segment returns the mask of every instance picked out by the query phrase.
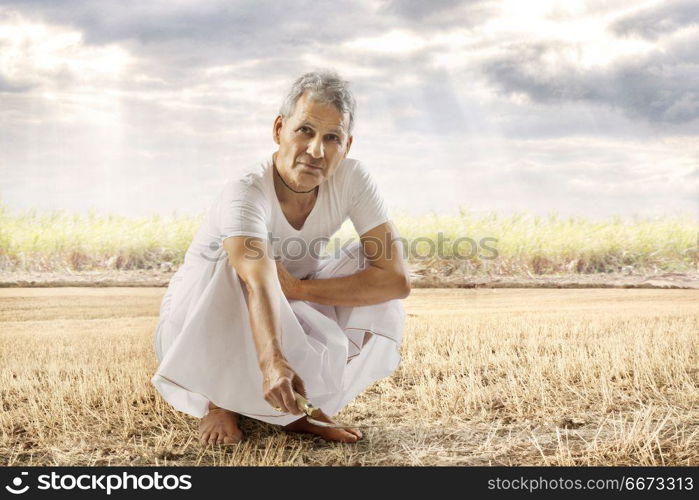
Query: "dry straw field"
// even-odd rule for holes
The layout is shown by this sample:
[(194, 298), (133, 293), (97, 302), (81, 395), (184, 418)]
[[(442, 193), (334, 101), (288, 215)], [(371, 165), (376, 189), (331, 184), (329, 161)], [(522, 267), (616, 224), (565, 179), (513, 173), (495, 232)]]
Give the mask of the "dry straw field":
[(316, 437), (284, 434), (275, 427), (244, 418), (242, 426), (247, 438), (239, 445), (198, 445), (196, 419), (173, 410), (148, 382), (157, 366), (151, 343), (164, 288), (46, 288), (38, 289), (0, 289), (0, 397), (0, 462), (4, 465), (436, 465), (474, 464), (617, 465), (699, 465), (699, 292), (690, 290), (618, 290), (416, 289), (406, 301), (407, 324), (400, 368), (389, 378), (374, 385), (337, 416), (342, 419), (381, 426), (364, 430), (364, 439), (353, 445), (327, 443)]

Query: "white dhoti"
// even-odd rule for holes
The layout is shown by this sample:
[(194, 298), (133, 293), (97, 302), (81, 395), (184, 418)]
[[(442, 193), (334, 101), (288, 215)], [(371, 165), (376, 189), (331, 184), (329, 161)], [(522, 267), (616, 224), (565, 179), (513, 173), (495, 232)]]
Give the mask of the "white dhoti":
[[(209, 401), (220, 407), (272, 424), (287, 425), (300, 416), (275, 411), (263, 398), (263, 382), (248, 315), (247, 290), (226, 257), (210, 264), (210, 271), (203, 273), (176, 273), (161, 303), (160, 318), (155, 334), (155, 351), (160, 364), (151, 381), (167, 402), (178, 410), (199, 418), (207, 415)], [(279, 287), (280, 306), (281, 348), (287, 361), (304, 382), (308, 400), (332, 417), (373, 383), (389, 375), (398, 367), (400, 360), (399, 350), (405, 323), (405, 314), (402, 301), (398, 299), (367, 306), (328, 306), (300, 300), (287, 300)], [(346, 248), (347, 255), (322, 260), (319, 268), (309, 279), (340, 277), (358, 272), (367, 265), (360, 242), (356, 242)], [(372, 335), (364, 346), (365, 331)]]

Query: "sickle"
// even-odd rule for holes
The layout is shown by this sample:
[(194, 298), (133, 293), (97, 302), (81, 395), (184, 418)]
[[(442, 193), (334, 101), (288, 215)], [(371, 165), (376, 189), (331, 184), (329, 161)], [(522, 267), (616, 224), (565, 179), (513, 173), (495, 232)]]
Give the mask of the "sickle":
[(306, 420), (310, 423), (321, 427), (330, 428), (346, 429), (347, 428), (363, 428), (380, 427), (380, 425), (349, 425), (338, 423), (332, 424), (315, 419), (321, 412), (320, 408), (313, 406), (308, 400), (294, 390), (294, 395), (299, 409), (306, 415)]

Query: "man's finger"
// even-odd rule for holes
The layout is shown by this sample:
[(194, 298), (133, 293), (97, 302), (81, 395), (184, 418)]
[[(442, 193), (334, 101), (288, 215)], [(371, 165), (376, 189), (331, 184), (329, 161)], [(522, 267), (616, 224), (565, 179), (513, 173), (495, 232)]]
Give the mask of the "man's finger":
[(295, 390), (305, 398), (307, 397), (305, 387), (303, 382), (301, 378), (297, 375), (294, 379), (294, 383)]
[(300, 409), (299, 409), (295, 398), (293, 394), (293, 388), (291, 382), (287, 383), (289, 384), (285, 384), (285, 387), (281, 389), (281, 395), (284, 401), (284, 403), (289, 412), (293, 414), (297, 414), (301, 413)]
[(275, 393), (271, 393), (268, 397), (265, 397), (266, 402), (275, 409), (281, 409), (278, 411), (285, 411), (284, 408), (283, 404), (280, 403), (279, 398), (278, 398), (273, 394)]

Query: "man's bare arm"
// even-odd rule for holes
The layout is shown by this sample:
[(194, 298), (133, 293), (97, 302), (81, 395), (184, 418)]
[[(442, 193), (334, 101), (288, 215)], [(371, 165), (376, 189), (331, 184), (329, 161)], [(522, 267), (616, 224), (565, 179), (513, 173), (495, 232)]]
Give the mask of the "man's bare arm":
[(404, 298), (410, 294), (410, 273), (403, 256), (403, 246), (397, 239), (398, 234), (391, 221), (376, 227), (359, 236), (369, 265), (360, 272), (344, 277), (310, 280), (299, 280), (290, 275), (278, 263), (278, 270), (283, 290), (288, 299), (306, 300), (321, 304), (347, 306), (355, 306), (377, 304), (393, 299)]
[(289, 365), (282, 352), (280, 345), (280, 289), (274, 262), (268, 255), (266, 244), (262, 239), (244, 236), (233, 236), (223, 240), (223, 246), (229, 257), (229, 261), (245, 284), (248, 294), (248, 305), (249, 319), (257, 352), (259, 365), (263, 375), (263, 389), (265, 400), (272, 406), (294, 414), (300, 413), (294, 397), (293, 389), (305, 396), (305, 391), (302, 381)]

